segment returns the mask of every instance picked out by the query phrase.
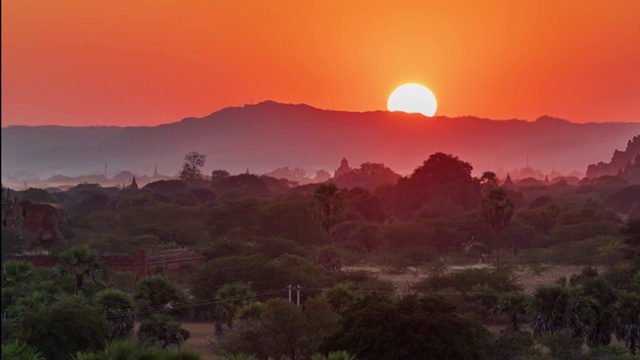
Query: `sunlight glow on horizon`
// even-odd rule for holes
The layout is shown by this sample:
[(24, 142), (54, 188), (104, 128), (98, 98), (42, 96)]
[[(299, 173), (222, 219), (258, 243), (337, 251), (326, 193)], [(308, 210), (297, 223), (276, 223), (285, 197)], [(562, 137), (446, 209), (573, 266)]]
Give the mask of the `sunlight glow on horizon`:
[(549, 0), (527, 1), (486, 0), (479, 4), (462, 0), (400, 0), (392, 5), (388, 0), (316, 2), (256, 0), (252, 2), (193, 0), (141, 1), (31, 0), (2, 2), (2, 125), (87, 125), (148, 126), (174, 122), (187, 117), (207, 115), (218, 109), (245, 104), (252, 99), (273, 99), (282, 103), (307, 104), (315, 108), (357, 112), (382, 110), (388, 100), (390, 84), (425, 81), (437, 91), (438, 103), (437, 113), (453, 117), (470, 115), (492, 119), (535, 119), (545, 114), (579, 123), (594, 122), (640, 121), (640, 67), (640, 33), (636, 30), (640, 0), (621, 0), (598, 6), (597, 1), (580, 2)]

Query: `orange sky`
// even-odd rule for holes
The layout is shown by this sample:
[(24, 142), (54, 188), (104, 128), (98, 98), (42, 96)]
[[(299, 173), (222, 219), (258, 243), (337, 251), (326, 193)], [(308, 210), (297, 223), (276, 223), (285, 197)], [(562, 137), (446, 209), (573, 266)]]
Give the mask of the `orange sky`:
[(319, 108), (360, 111), (385, 109), (389, 93), (404, 82), (419, 82), (432, 89), (439, 101), (438, 115), (455, 116), (468, 114), (499, 119), (516, 118), (532, 120), (545, 113), (575, 121), (640, 121), (640, 0), (498, 0), (396, 1), (372, 0), (119, 0), (98, 1), (78, 0), (2, 0), (2, 125), (27, 124), (103, 125), (148, 125), (170, 122), (189, 116), (202, 116), (222, 108), (270, 99), (288, 103), (306, 103)]

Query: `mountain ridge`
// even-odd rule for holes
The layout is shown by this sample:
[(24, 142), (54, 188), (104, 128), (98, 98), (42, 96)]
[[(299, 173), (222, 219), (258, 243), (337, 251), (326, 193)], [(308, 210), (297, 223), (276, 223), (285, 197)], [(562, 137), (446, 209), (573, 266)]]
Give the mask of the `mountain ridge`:
[[(156, 162), (165, 174), (177, 172), (187, 151), (198, 151), (208, 155), (206, 171), (219, 168), (240, 172), (248, 168), (265, 172), (281, 166), (297, 166), (313, 170), (322, 168), (330, 170), (345, 156), (355, 164), (362, 162), (381, 162), (402, 173), (410, 172), (435, 151), (449, 152), (471, 163), (479, 171), (502, 167), (509, 168), (524, 163), (525, 156), (531, 156), (537, 167), (584, 171), (588, 165), (607, 158), (612, 150), (620, 147), (640, 131), (639, 123), (595, 123), (579, 124), (545, 115), (533, 121), (519, 120), (491, 120), (472, 116), (452, 117), (439, 116), (430, 118), (417, 114), (381, 111), (355, 112), (321, 109), (305, 104), (284, 104), (272, 101), (266, 101), (259, 104), (225, 108), (202, 117), (188, 117), (172, 123), (149, 126), (115, 127), (75, 127), (53, 126), (29, 127), (13, 126), (2, 128), (2, 174), (25, 170), (44, 176), (60, 173), (76, 174), (101, 171), (106, 163), (114, 170), (127, 170), (148, 173)], [(549, 157), (557, 158), (555, 162), (549, 164)], [(560, 159), (568, 154), (572, 159)]]

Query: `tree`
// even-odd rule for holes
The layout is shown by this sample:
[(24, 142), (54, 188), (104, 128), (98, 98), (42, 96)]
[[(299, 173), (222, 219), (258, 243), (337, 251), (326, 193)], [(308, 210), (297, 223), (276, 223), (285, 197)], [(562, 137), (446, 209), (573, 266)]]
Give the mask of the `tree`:
[(180, 324), (172, 320), (171, 316), (164, 314), (153, 314), (141, 322), (139, 331), (138, 332), (138, 338), (143, 343), (153, 344), (163, 349), (174, 346), (179, 348), (190, 336), (190, 332), (188, 330), (180, 328)]
[(184, 302), (185, 296), (164, 274), (156, 274), (144, 278), (138, 282), (136, 291), (134, 297), (142, 311), (146, 313), (157, 313), (169, 310), (175, 305)]
[(593, 348), (601, 346), (609, 345), (611, 341), (611, 335), (614, 330), (615, 324), (614, 317), (615, 305), (617, 301), (617, 295), (615, 290), (601, 275), (596, 277), (588, 278), (582, 281), (580, 285), (580, 296), (585, 299), (590, 308), (593, 316), (586, 319), (586, 336), (587, 344)]
[(14, 340), (7, 343), (3, 343), (1, 349), (1, 360), (45, 360), (45, 356), (39, 351), (33, 347), (27, 344), (20, 340)]
[(480, 179), (480, 183), (484, 194), (485, 193), (486, 193), (493, 188), (498, 187), (498, 181), (497, 177), (495, 173), (490, 171), (484, 171)]
[(511, 320), (511, 328), (510, 330), (517, 333), (521, 331), (520, 326), (520, 318), (526, 314), (528, 302), (527, 296), (521, 292), (510, 292), (500, 296), (495, 310), (500, 313), (510, 316)]
[(305, 302), (303, 307), (303, 311), (305, 318), (305, 327), (303, 335), (305, 340), (301, 350), (304, 359), (308, 359), (312, 353), (316, 352), (323, 343), (339, 329), (339, 323), (340, 317), (332, 308), (328, 301), (323, 296), (317, 296)]
[(553, 285), (549, 286), (540, 286), (536, 289), (530, 306), (531, 314), (531, 326), (535, 334), (552, 334), (567, 329), (572, 330), (574, 335), (582, 337), (586, 330), (589, 321), (594, 315), (589, 303), (586, 298), (581, 298), (578, 289), (571, 287), (566, 287), (558, 285)]
[(281, 299), (272, 299), (267, 302), (267, 307), (261, 318), (266, 337), (270, 340), (267, 343), (268, 350), (271, 356), (275, 358), (281, 358), (285, 356), (292, 360), (294, 360), (300, 357), (300, 349), (305, 342), (304, 336), (305, 320), (304, 315), (300, 308), (285, 300)]
[(640, 248), (640, 218), (636, 218), (634, 219), (629, 219), (625, 226), (621, 229), (621, 233), (626, 236), (624, 242), (628, 245), (627, 256), (629, 258), (633, 258), (634, 255), (638, 248)]
[(224, 285), (216, 291), (214, 312), (217, 320), (226, 322), (228, 328), (232, 328), (233, 320), (238, 310), (250, 301), (253, 294), (249, 285), (241, 282), (232, 282)]
[[(482, 200), (480, 212), (482, 220), (493, 229), (492, 230), (496, 235), (504, 230), (510, 222), (514, 212), (514, 206), (508, 196), (506, 191), (502, 188), (491, 188), (484, 199)], [(500, 265), (500, 245), (496, 243), (496, 265), (499, 269)], [(489, 251), (490, 249), (495, 246), (489, 246)]]
[(37, 306), (22, 313), (22, 319), (16, 332), (16, 337), (22, 339), (43, 353), (47, 359), (56, 360), (67, 360), (78, 351), (89, 349), (101, 350), (106, 344), (110, 326), (101, 310), (97, 307), (90, 304), (81, 297), (65, 295), (58, 301), (49, 306)]
[(21, 293), (24, 293), (34, 273), (32, 264), (26, 262), (14, 260), (9, 260), (2, 265), (2, 289), (9, 287), (13, 288)]
[(398, 212), (407, 215), (419, 210), (428, 203), (432, 206), (442, 205), (453, 206), (466, 210), (476, 208), (480, 198), (480, 185), (478, 179), (472, 178), (471, 173), (473, 167), (467, 162), (461, 160), (455, 156), (439, 152), (432, 155), (408, 177), (402, 178), (398, 181), (396, 188), (395, 205)]
[(326, 299), (335, 312), (341, 313), (352, 304), (355, 299), (354, 286), (350, 283), (339, 283), (334, 285), (330, 288), (324, 290), (321, 295)]
[(234, 324), (233, 328), (223, 333), (215, 332), (218, 339), (217, 345), (214, 351), (220, 355), (229, 357), (243, 353), (254, 354), (257, 359), (264, 360), (269, 359), (269, 355), (265, 345), (269, 340), (265, 335), (263, 325), (261, 320), (261, 316), (266, 310), (267, 306), (263, 303), (258, 302), (254, 302), (246, 305), (238, 311), (234, 320)]
[(624, 343), (631, 354), (636, 355), (638, 349), (640, 349), (640, 294), (631, 292), (627, 292), (620, 295), (615, 311), (615, 332), (616, 338)]
[(213, 170), (211, 176), (211, 181), (214, 183), (229, 177), (230, 175), (228, 171), (224, 170), (216, 169), (218, 170)]
[(84, 295), (84, 282), (87, 277), (92, 280), (96, 277), (106, 277), (107, 273), (107, 269), (102, 260), (85, 245), (76, 245), (65, 250), (60, 253), (60, 258), (63, 264), (54, 267), (54, 274), (58, 277), (65, 274), (69, 274), (73, 276), (75, 280), (75, 295)]
[(339, 271), (342, 265), (340, 255), (337, 249), (333, 246), (327, 246), (319, 249), (317, 259), (317, 264), (330, 271)]
[(185, 161), (181, 170), (179, 174), (180, 179), (186, 181), (203, 179), (202, 167), (204, 167), (206, 159), (206, 155), (193, 151), (186, 154), (184, 158)]
[(331, 236), (330, 232), (333, 226), (337, 223), (339, 215), (343, 208), (343, 202), (339, 190), (335, 184), (331, 183), (326, 183), (319, 186), (314, 193), (314, 198), (316, 202), (316, 210), (314, 214), (316, 219), (325, 231), (326, 234), (329, 241), (331, 241)]
[(110, 341), (121, 338), (125, 338), (133, 334), (135, 316), (133, 310), (133, 306), (128, 294), (116, 289), (106, 289), (97, 293), (94, 298), (95, 303), (102, 308), (105, 313), (106, 317), (111, 324), (111, 328), (108, 337)]
[(376, 360), (390, 359), (403, 360), (415, 359), (417, 353), (421, 359), (429, 360), (442, 359), (486, 359), (490, 335), (483, 327), (458, 315), (453, 305), (440, 298), (429, 297), (407, 296), (395, 301), (390, 298), (375, 295), (367, 296), (356, 302), (343, 313), (342, 328), (326, 343), (327, 350), (334, 351), (348, 348), (357, 358)]

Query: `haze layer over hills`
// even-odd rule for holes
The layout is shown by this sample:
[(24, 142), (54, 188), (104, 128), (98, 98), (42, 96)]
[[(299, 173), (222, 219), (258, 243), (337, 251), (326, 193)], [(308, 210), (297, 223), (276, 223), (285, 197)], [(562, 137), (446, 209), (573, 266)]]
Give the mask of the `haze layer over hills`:
[(312, 171), (323, 169), (333, 170), (345, 156), (353, 165), (365, 162), (383, 163), (401, 174), (408, 174), (433, 153), (439, 151), (453, 154), (472, 164), (476, 173), (486, 170), (511, 169), (524, 166), (527, 159), (532, 167), (548, 172), (554, 169), (560, 172), (585, 171), (589, 164), (609, 159), (612, 149), (622, 149), (633, 136), (640, 134), (640, 123), (601, 123), (577, 124), (549, 117), (542, 117), (533, 122), (519, 120), (497, 121), (472, 117), (449, 118), (445, 117), (428, 118), (421, 115), (379, 111), (362, 113), (322, 110), (306, 105), (289, 105), (268, 101), (255, 105), (227, 108), (201, 118), (186, 118), (179, 122), (151, 127), (83, 127), (41, 126), (35, 127), (13, 126), (2, 129), (2, 174), (6, 176), (21, 171), (33, 173), (42, 178), (56, 174), (75, 175), (104, 172), (105, 163), (112, 172), (123, 170), (151, 174), (155, 164), (161, 174), (175, 175), (180, 167), (187, 152), (196, 151), (207, 155), (206, 173), (216, 169), (225, 169), (233, 173), (244, 172), (248, 167), (252, 173), (264, 173), (281, 166), (295, 166)]

